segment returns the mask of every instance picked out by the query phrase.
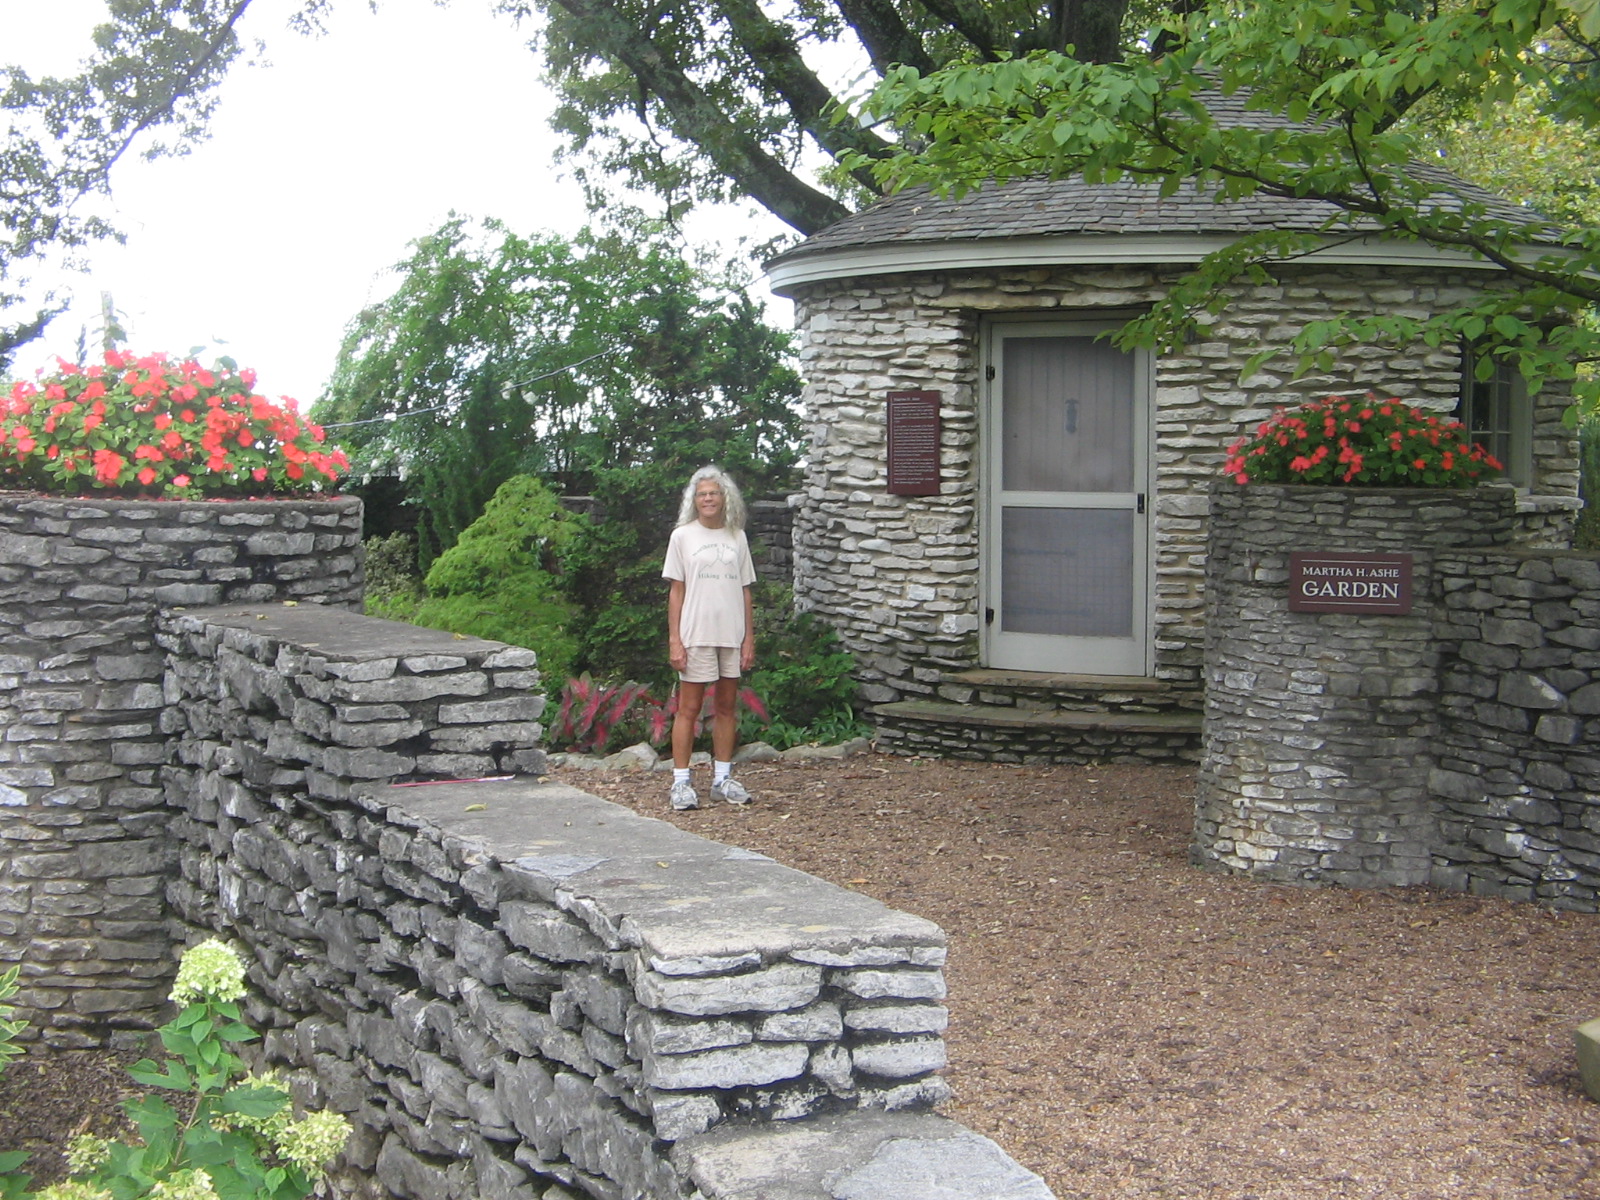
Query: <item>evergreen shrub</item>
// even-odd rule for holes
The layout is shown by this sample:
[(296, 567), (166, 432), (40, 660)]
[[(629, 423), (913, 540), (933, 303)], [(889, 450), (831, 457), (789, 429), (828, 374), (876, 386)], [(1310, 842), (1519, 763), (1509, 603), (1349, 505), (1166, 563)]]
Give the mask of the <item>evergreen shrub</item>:
[(557, 497), (534, 476), (522, 475), (509, 479), (499, 487), (479, 518), (464, 530), (456, 544), (435, 560), (424, 581), (427, 593), (412, 619), (417, 624), (533, 649), (539, 656), (539, 668), (548, 685), (556, 686), (568, 677), (578, 646), (571, 630), (575, 617), (574, 607), (563, 595), (557, 573), (562, 553), (570, 546), (586, 519), (563, 508)]

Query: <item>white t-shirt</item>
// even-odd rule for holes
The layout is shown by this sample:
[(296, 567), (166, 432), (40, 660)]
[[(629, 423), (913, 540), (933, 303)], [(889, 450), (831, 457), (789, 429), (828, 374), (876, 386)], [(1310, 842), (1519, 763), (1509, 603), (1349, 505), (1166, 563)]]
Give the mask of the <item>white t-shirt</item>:
[(679, 636), (684, 646), (735, 647), (742, 645), (746, 633), (743, 589), (754, 582), (756, 577), (745, 534), (724, 528), (708, 528), (696, 520), (676, 528), (672, 533), (662, 577), (684, 582), (684, 598), (680, 615)]

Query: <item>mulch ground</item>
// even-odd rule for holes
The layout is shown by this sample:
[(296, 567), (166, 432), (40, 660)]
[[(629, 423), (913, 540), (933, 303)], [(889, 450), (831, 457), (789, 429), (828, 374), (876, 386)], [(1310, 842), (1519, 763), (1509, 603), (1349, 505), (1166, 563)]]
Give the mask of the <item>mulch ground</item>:
[[(1600, 1200), (1600, 1107), (1583, 1095), (1572, 1048), (1572, 1028), (1600, 1013), (1600, 917), (1421, 888), (1364, 892), (1279, 886), (1202, 872), (1187, 863), (1193, 777), (1186, 769), (1115, 767), (1017, 768), (864, 755), (834, 762), (746, 765), (738, 773), (758, 798), (752, 808), (667, 812), (662, 775), (557, 771), (559, 780), (720, 841), (747, 847), (938, 922), (950, 936), (950, 1116), (995, 1139), (1065, 1200), (1148, 1197), (1230, 1200)], [(126, 1093), (111, 1057), (77, 1053), (20, 1060), (0, 1077), (0, 1149), (61, 1145), (79, 1127), (102, 1129)]]

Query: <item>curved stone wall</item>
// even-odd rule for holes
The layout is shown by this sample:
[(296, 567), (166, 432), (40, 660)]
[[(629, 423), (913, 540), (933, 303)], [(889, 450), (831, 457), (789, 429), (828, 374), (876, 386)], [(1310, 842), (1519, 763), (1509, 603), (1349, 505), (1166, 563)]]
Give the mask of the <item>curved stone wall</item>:
[(175, 861), (157, 771), (167, 752), (162, 722), (164, 657), (155, 643), (154, 618), (162, 608), (233, 602), (293, 601), (359, 608), (362, 585), (359, 499), (176, 502), (57, 498), (0, 492), (0, 843), (0, 963), (23, 961), (21, 1004), (34, 1012), (32, 1034), (58, 1045), (96, 1044), (120, 1029), (148, 1029), (173, 968), (161, 894)]
[[(855, 658), (863, 697), (869, 701), (946, 700), (961, 704), (971, 687), (949, 675), (980, 666), (979, 482), (980, 328), (985, 316), (1084, 318), (1136, 309), (1162, 300), (1178, 272), (1175, 267), (1141, 266), (1002, 268), (863, 277), (796, 287), (795, 298), (811, 442), (794, 531), (796, 598), (834, 627)], [(1452, 410), (1459, 394), (1460, 359), (1454, 348), (1356, 346), (1343, 350), (1338, 374), (1289, 378), (1276, 363), (1241, 380), (1244, 364), (1265, 344), (1285, 344), (1301, 326), (1335, 308), (1346, 312), (1431, 311), (1480, 292), (1480, 272), (1296, 265), (1280, 267), (1275, 283), (1228, 288), (1227, 306), (1182, 352), (1160, 357), (1155, 367), (1153, 538), (1154, 676), (1191, 695), (1201, 687), (1205, 562), (1211, 524), (1209, 483), (1220, 469), (1228, 442), (1279, 407), (1325, 396), (1378, 389), (1436, 411)], [(933, 389), (941, 394), (940, 492), (935, 496), (892, 496), (887, 487), (886, 392), (900, 389)], [(1533, 492), (1552, 498), (1539, 517), (1545, 544), (1568, 544), (1578, 474), (1571, 439), (1560, 422), (1569, 398), (1548, 388), (1536, 398)]]
[[(1214, 489), (1212, 550), (1208, 573), (1206, 711), (1196, 816), (1197, 858), (1275, 879), (1375, 884), (1428, 882), (1434, 830), (1427, 800), (1427, 751), (1439, 728), (1435, 692), (1440, 653), (1433, 637), (1440, 591), (1432, 556), (1448, 546), (1490, 546), (1507, 539), (1515, 511), (1509, 489), (1393, 490), (1225, 484)], [(1293, 550), (1410, 553), (1414, 556), (1414, 605), (1408, 616), (1385, 616), (1290, 612), (1287, 603), (1288, 555)]]
[[(1514, 491), (1499, 486), (1453, 491), (1316, 488), (1219, 482), (1213, 490), (1213, 549), (1207, 576), (1206, 706), (1193, 853), (1198, 862), (1275, 880), (1381, 886), (1427, 883), (1593, 911), (1600, 899), (1600, 620), (1600, 564), (1593, 553), (1519, 548), (1537, 515), (1519, 511)], [(1292, 551), (1412, 553), (1414, 607), (1405, 615), (1290, 612), (1288, 605), (1288, 555)]]

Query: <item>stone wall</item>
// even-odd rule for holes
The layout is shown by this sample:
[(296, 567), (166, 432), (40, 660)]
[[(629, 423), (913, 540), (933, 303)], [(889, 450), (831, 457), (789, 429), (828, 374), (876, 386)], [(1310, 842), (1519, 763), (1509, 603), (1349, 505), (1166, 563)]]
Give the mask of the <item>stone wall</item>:
[(1438, 824), (1431, 883), (1595, 912), (1600, 894), (1600, 560), (1592, 553), (1454, 552), (1439, 556), (1441, 663), (1439, 698), (1442, 717), (1427, 784)]
[(342, 1181), (346, 1189), (421, 1198), (750, 1197), (750, 1174), (771, 1164), (766, 1138), (787, 1139), (795, 1121), (827, 1120), (792, 1174), (851, 1174), (884, 1145), (955, 1139), (966, 1155), (951, 1184), (970, 1194), (1049, 1200), (1049, 1190), (985, 1141), (924, 1110), (944, 1095), (944, 934), (934, 925), (744, 851), (714, 844), (573, 790), (524, 777), (389, 785), (385, 778), (425, 769), (538, 770), (523, 740), (536, 734), (527, 651), (341, 614), (239, 608), (171, 614), (162, 623), (175, 758), (163, 775), (182, 867), (170, 899), (194, 938), (214, 929), (247, 947), (266, 1059), (289, 1069), (302, 1099), (349, 1113), (357, 1128)]
[[(1595, 911), (1600, 886), (1600, 703), (1600, 567), (1591, 553), (1503, 549), (1520, 522), (1514, 492), (1496, 487), (1449, 491), (1402, 491), (1223, 484), (1213, 492), (1215, 531), (1208, 577), (1206, 714), (1194, 844), (1197, 861), (1271, 879), (1370, 886), (1429, 883)], [(1411, 553), (1414, 561), (1414, 608), (1405, 616), (1289, 612), (1286, 563), (1291, 550)]]
[[(1139, 308), (1162, 298), (1177, 273), (1173, 268), (1009, 268), (867, 277), (797, 288), (796, 307), (811, 436), (806, 483), (795, 522), (797, 599), (831, 623), (856, 657), (864, 698), (875, 702), (945, 698), (946, 676), (979, 664), (978, 452), (981, 318), (991, 315), (1086, 317)], [(1338, 375), (1290, 379), (1278, 363), (1241, 382), (1240, 370), (1262, 344), (1285, 344), (1302, 324), (1331, 310), (1430, 312), (1478, 293), (1480, 274), (1403, 269), (1282, 267), (1279, 284), (1233, 288), (1226, 308), (1183, 353), (1157, 359), (1154, 402), (1154, 676), (1181, 688), (1200, 688), (1209, 485), (1231, 440), (1281, 406), (1336, 393), (1384, 392), (1439, 411), (1454, 408), (1459, 390), (1459, 357), (1453, 348), (1398, 353), (1369, 345), (1344, 350)], [(931, 498), (887, 494), (885, 394), (897, 389), (932, 389), (942, 393), (941, 491)], [(1549, 545), (1568, 545), (1578, 475), (1570, 435), (1560, 424), (1567, 398), (1549, 390), (1538, 397), (1533, 445), (1534, 479), (1523, 528)]]
[(0, 846), (0, 964), (23, 962), (21, 1003), (32, 1015), (28, 1035), (61, 1046), (96, 1044), (118, 1031), (147, 1029), (165, 994), (172, 968), (161, 892), (174, 861), (157, 773), (165, 754), (163, 656), (154, 640), (154, 617), (160, 607), (281, 600), (355, 608), (361, 596), (360, 502), (345, 499), (259, 502), (152, 502), (56, 498), (0, 493)]

